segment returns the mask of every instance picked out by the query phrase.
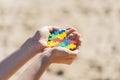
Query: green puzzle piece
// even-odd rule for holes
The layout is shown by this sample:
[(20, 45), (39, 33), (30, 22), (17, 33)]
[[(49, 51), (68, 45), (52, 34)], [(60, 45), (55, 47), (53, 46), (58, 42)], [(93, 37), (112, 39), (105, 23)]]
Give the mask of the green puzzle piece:
[(47, 40), (52, 40), (56, 38), (58, 36), (54, 34), (50, 34), (49, 39)]
[(64, 42), (61, 43), (56, 46), (66, 47), (65, 46)]

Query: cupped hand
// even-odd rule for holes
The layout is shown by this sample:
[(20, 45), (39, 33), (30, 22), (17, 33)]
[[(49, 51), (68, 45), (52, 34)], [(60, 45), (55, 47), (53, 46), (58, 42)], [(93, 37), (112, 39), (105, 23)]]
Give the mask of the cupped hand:
[(47, 27), (43, 27), (37, 31), (36, 32), (33, 37), (32, 37), (25, 41), (25, 42), (20, 48), (20, 49), (29, 51), (30, 52), (31, 51), (35, 53), (37, 53), (41, 52), (45, 49), (47, 45), (47, 41), (50, 33), (52, 33), (50, 32), (59, 28), (55, 28), (51, 26), (45, 26)]
[(58, 63), (67, 64), (71, 64), (77, 56), (79, 51), (79, 48), (81, 44), (81, 40), (79, 35), (77, 31), (73, 28), (67, 28), (67, 33), (69, 38), (70, 37), (73, 41), (74, 39), (77, 43), (76, 47), (77, 45), (76, 49), (72, 50), (69, 50), (65, 48), (61, 47), (47, 48), (45, 50), (45, 54), (42, 54), (48, 56), (50, 60), (49, 59), (50, 63)]
[(76, 58), (78, 54), (78, 50), (76, 50), (72, 51), (62, 47), (56, 47), (52, 49), (50, 49), (52, 50), (48, 52), (52, 52), (50, 54), (50, 63), (58, 63), (67, 64), (71, 64), (75, 58)]
[[(34, 46), (33, 51), (35, 48), (35, 51), (39, 53), (40, 52), (41, 52), (47, 47), (47, 43), (49, 35), (55, 30), (63, 30), (61, 28), (52, 26), (47, 26), (40, 28), (35, 34), (32, 38), (31, 38), (34, 43), (33, 46), (34, 44), (33, 48)], [(75, 29), (73, 28), (67, 28), (66, 33), (67, 31), (67, 35), (69, 35), (75, 31)]]

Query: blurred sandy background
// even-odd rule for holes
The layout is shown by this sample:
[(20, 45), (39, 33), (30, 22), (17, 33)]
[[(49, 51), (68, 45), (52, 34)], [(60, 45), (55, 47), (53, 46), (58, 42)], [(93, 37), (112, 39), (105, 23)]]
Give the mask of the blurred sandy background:
[[(26, 39), (33, 35), (36, 30), (43, 26), (50, 25), (65, 27), (67, 27), (74, 26), (81, 34), (83, 39), (83, 43), (78, 57), (74, 62), (73, 64), (69, 66), (65, 65), (61, 65), (55, 64), (51, 65), (46, 72), (45, 72), (40, 80), (120, 80), (120, 0), (0, 0), (0, 60), (2, 60), (9, 55), (14, 51), (21, 46)], [(24, 71), (27, 65), (26, 65), (16, 73), (17, 74), (10, 79), (11, 80), (16, 80), (19, 75)]]

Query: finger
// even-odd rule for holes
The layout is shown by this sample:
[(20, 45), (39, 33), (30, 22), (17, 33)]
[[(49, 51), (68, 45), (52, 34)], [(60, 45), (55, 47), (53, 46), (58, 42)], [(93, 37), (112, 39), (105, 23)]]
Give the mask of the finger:
[(80, 36), (78, 32), (75, 33), (76, 35), (75, 41), (77, 42), (77, 48), (75, 49), (79, 49), (79, 48), (81, 45), (81, 40)]
[(69, 64), (73, 64), (71, 63), (75, 60), (70, 58), (68, 59), (66, 59), (66, 64), (71, 65)]
[(73, 40), (76, 40), (77, 38), (78, 32), (74, 31), (76, 32), (71, 33), (73, 34)]
[(73, 51), (70, 50), (70, 54), (73, 54), (78, 55), (79, 53), (79, 49), (76, 49)]
[(67, 28), (66, 29), (66, 30), (73, 29), (77, 30), (73, 27), (69, 27)]
[(72, 40), (73, 38), (73, 34), (72, 33), (68, 35), (68, 38)]
[(69, 65), (73, 62), (75, 58), (66, 58), (68, 59), (57, 60), (59, 61), (55, 62), (56, 63), (68, 64)]
[(75, 59), (71, 57), (66, 59), (64, 60), (73, 60)]
[(58, 60), (57, 62), (57, 59), (54, 63), (62, 64), (66, 64), (70, 65), (73, 61), (75, 59), (61, 59), (63, 60)]
[(69, 27), (67, 28), (65, 29), (67, 30), (72, 29)]
[(40, 40), (41, 34), (40, 36), (40, 31), (36, 31), (36, 32), (32, 38), (37, 41)]
[(78, 35), (77, 38), (77, 48), (78, 50), (81, 45), (82, 41), (82, 40)]
[(67, 35), (68, 35), (73, 32), (76, 31), (75, 29), (71, 28), (68, 30), (66, 30)]
[(76, 40), (78, 40), (77, 37), (78, 32), (74, 31), (76, 32), (71, 33), (68, 37), (70, 39), (76, 41), (76, 45), (75, 43), (76, 47), (75, 49), (71, 49), (74, 50), (77, 48), (78, 41)]
[(58, 27), (51, 27), (53, 28), (49, 29), (50, 33), (52, 33), (56, 30), (62, 30)]
[(73, 59), (77, 57), (77, 54), (73, 53), (75, 54), (71, 53), (73, 54), (70, 53), (68, 57), (69, 59)]

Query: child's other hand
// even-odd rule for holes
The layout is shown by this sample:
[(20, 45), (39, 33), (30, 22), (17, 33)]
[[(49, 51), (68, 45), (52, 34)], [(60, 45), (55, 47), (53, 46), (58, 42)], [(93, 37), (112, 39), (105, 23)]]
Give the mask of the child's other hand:
[(46, 48), (44, 52), (46, 53), (41, 55), (46, 55), (49, 59), (50, 63), (58, 63), (67, 64), (71, 64), (77, 56), (79, 51), (79, 48), (81, 44), (81, 40), (79, 35), (77, 31), (73, 28), (68, 28), (67, 31), (68, 37), (71, 37), (71, 39), (76, 41), (77, 42), (76, 49), (72, 51), (73, 50), (69, 50), (65, 48), (61, 47), (47, 48)]

